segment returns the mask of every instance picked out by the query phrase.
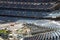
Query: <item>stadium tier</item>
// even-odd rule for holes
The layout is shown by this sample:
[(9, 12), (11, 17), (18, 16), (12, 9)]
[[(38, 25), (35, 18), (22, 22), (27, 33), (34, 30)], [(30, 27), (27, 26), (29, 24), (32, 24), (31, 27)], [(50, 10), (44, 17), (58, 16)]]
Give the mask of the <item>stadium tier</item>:
[[(60, 4), (59, 0), (0, 0), (0, 35), (1, 33), (0, 37), (5, 40), (6, 39), (2, 37), (6, 37), (7, 32), (2, 29), (12, 30), (10, 31), (13, 32), (9, 34), (9, 38), (8, 36), (6, 40), (10, 40), (12, 37), (13, 39), (12, 40), (16, 40), (17, 37), (17, 40), (60, 40), (60, 21), (59, 21), (54, 20), (55, 21), (51, 20), (46, 20), (49, 19), (55, 19), (56, 17), (57, 20), (59, 20), (60, 19), (60, 8)], [(4, 36), (3, 33), (6, 33)], [(1, 32), (2, 30), (2, 34)], [(57, 18), (59, 18), (59, 19), (58, 19)], [(11, 34), (13, 35), (10, 35)]]
[(55, 2), (59, 0), (0, 0), (3, 1), (7, 1), (18, 2)]
[[(54, 11), (53, 12), (41, 12), (41, 10), (53, 11), (52, 10), (55, 10), (57, 8), (60, 9), (60, 3), (59, 2), (57, 2), (58, 0), (0, 0), (0, 15), (8, 15), (8, 16), (24, 16), (24, 17), (36, 17), (36, 18), (41, 18), (42, 17), (42, 18), (45, 18), (45, 17), (48, 18), (48, 17), (54, 17), (55, 18), (55, 17), (59, 17), (60, 15), (59, 14), (60, 14), (60, 12), (58, 12), (58, 15), (57, 12), (54, 12)], [(60, 10), (57, 10), (60, 11)], [(54, 14), (54, 13), (56, 13)], [(57, 15), (56, 14), (57, 14)]]
[(15, 10), (0, 10), (0, 16), (7, 16), (20, 17), (25, 17), (38, 18), (55, 18), (60, 17), (60, 10), (58, 10), (51, 12), (46, 12), (42, 11), (38, 12), (39, 11), (34, 11), (22, 10), (19, 11)]
[[(55, 14), (53, 14), (54, 12), (42, 12), (40, 10), (47, 10), (47, 11), (51, 11), (54, 10), (54, 8), (58, 7), (60, 5), (59, 3), (57, 3), (57, 0), (50, 0), (50, 1), (49, 0), (0, 0), (0, 15), (7, 15), (7, 16), (20, 16), (20, 17), (36, 17), (36, 18), (48, 18), (48, 17), (53, 17), (54, 18), (57, 17), (55, 12)], [(52, 13), (53, 15), (48, 15)], [(49, 2), (45, 2), (45, 1), (49, 1)], [(37, 1), (36, 3), (35, 1)], [(60, 14), (60, 12), (58, 14)], [(60, 10), (57, 10), (60, 11)], [(58, 9), (60, 8), (60, 7)], [(44, 2), (43, 1), (44, 1)], [(54, 16), (55, 15), (55, 16)], [(58, 17), (59, 17), (59, 16)]]
[[(17, 0), (17, 1), (16, 0), (9, 0), (9, 1), (8, 0), (6, 1), (6, 0), (3, 1), (3, 0), (0, 0), (0, 6), (1, 8), (20, 8), (20, 9), (43, 9), (43, 10), (46, 10), (46, 9), (51, 9), (58, 5), (58, 3), (56, 3), (56, 1), (53, 2), (40, 2), (40, 1), (44, 1), (44, 0), (38, 0), (38, 2), (34, 2), (34, 0), (28, 0), (28, 1), (26, 0), (27, 2), (25, 2), (25, 0)], [(33, 1), (33, 2), (29, 2), (29, 1)], [(46, 1), (47, 1), (47, 0)], [(49, 1), (49, 0), (48, 0)], [(52, 0), (51, 0), (52, 1)]]

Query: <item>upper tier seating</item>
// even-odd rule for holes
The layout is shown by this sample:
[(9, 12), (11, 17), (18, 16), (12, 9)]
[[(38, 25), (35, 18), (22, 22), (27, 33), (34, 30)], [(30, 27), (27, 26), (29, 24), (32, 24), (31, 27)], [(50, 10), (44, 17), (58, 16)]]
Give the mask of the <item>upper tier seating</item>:
[(55, 3), (36, 3), (24, 2), (11, 2), (7, 1), (9, 2), (5, 1), (0, 1), (0, 7), (5, 8), (16, 8), (29, 9), (50, 9), (52, 7), (58, 5), (54, 2)]
[(53, 2), (58, 0), (0, 0), (3, 1), (8, 1), (19, 2)]

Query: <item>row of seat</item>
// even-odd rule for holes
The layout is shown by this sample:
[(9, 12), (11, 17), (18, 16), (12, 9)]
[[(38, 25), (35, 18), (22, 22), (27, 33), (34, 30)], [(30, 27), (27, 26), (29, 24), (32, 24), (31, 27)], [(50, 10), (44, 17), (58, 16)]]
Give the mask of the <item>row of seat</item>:
[(5, 8), (17, 8), (28, 9), (47, 9), (55, 5), (55, 4), (48, 3), (46, 4), (42, 3), (44, 4), (38, 4), (40, 5), (36, 4), (11, 4), (5, 3), (7, 4), (3, 3), (0, 3), (0, 7)]
[(0, 10), (0, 15), (8, 15), (17, 16), (21, 16), (32, 17), (43, 17), (48, 15), (48, 13), (46, 12), (41, 12), (29, 11), (19, 11), (7, 10)]
[[(45, 26), (41, 27), (43, 26), (38, 26), (34, 24), (26, 24), (27, 27), (31, 29), (31, 32), (30, 32), (32, 35), (42, 33), (40, 32), (52, 31), (52, 29), (44, 27)], [(49, 26), (48, 25), (48, 27), (49, 27)]]
[(60, 31), (58, 31), (54, 32), (45, 33), (35, 36), (31, 37), (27, 37), (23, 39), (26, 40), (60, 40)]
[(33, 17), (38, 17), (36, 18), (43, 17), (41, 18), (46, 17), (46, 18), (51, 17), (60, 17), (60, 12), (59, 11), (57, 12), (58, 11), (54, 12), (49, 13), (51, 12), (45, 12), (41, 11), (43, 12), (34, 11), (30, 11), (24, 10), (26, 11), (22, 10), (18, 11), (10, 10), (0, 10), (0, 15), (9, 15), (16, 16), (20, 16)]
[(13, 1), (20, 2), (18, 1), (23, 2), (47, 2), (58, 1), (56, 0), (0, 0), (3, 1), (10, 1), (15, 2)]
[(11, 15), (16, 16), (20, 16), (33, 17), (51, 17), (55, 16), (59, 17), (60, 16), (60, 12), (55, 12), (57, 13), (53, 12), (55, 13), (51, 12), (52, 13), (46, 12), (39, 12), (35, 11), (37, 12), (33, 11), (25, 11), (21, 10), (23, 11), (19, 11), (7, 10), (0, 10), (0, 15)]

